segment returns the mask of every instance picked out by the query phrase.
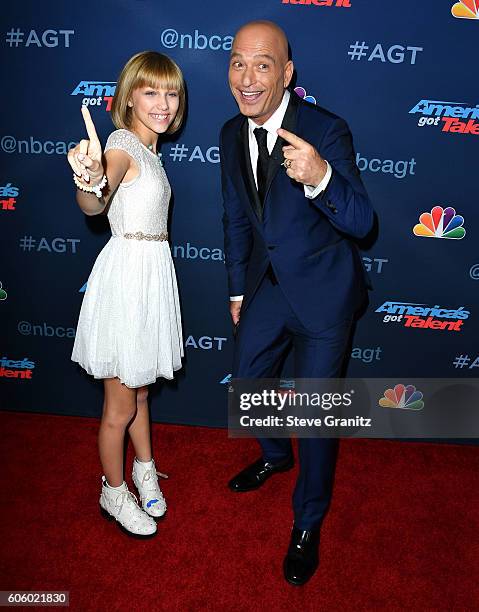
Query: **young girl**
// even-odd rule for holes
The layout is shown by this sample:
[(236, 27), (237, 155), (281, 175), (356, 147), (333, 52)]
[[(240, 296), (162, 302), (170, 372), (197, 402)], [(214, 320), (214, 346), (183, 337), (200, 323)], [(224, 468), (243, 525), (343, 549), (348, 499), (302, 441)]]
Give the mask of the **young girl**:
[[(185, 111), (185, 86), (180, 68), (167, 56), (154, 52), (142, 52), (131, 58), (121, 72), (112, 106), (112, 118), (117, 129), (108, 138), (104, 154), (88, 109), (81, 107), (88, 137), (68, 152), (68, 160), (74, 172), (78, 203), (85, 215), (101, 214), (109, 203), (108, 215), (112, 236), (97, 258), (89, 278), (81, 309), (72, 356), (88, 373), (104, 381), (104, 403), (99, 435), (99, 452), (104, 473), (100, 498), (101, 511), (106, 518), (113, 519), (131, 535), (146, 537), (157, 533), (155, 519), (165, 514), (166, 506), (160, 487), (151, 448), (148, 406), (148, 385), (160, 377), (171, 379), (174, 371), (180, 369), (183, 346), (176, 278), (168, 242), (167, 221), (171, 190), (157, 151), (158, 134), (171, 134), (179, 128)], [(126, 429), (136, 452), (132, 476), (141, 500), (142, 509), (123, 479), (123, 449)]]

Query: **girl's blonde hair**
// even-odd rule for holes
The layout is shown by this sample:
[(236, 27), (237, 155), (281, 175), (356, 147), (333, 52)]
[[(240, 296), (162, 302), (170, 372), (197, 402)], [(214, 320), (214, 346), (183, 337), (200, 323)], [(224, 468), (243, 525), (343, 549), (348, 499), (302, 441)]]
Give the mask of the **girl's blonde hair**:
[(184, 117), (186, 106), (186, 96), (185, 85), (182, 73), (178, 66), (172, 59), (165, 55), (154, 51), (145, 51), (135, 55), (128, 60), (119, 77), (112, 104), (111, 113), (112, 121), (117, 129), (127, 129), (131, 127), (132, 117), (132, 110), (128, 103), (134, 90), (141, 87), (164, 88), (178, 91), (179, 105), (177, 115), (165, 133), (172, 134), (178, 130)]

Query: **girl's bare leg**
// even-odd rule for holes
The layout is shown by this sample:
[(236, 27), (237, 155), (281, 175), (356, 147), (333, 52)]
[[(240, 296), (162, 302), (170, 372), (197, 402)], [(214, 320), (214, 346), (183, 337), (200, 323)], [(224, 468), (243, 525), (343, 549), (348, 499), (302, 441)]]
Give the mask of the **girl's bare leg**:
[(128, 428), (128, 432), (132, 441), (137, 459), (144, 462), (150, 461), (152, 457), (151, 440), (148, 401), (148, 386), (137, 389), (136, 404), (137, 408), (136, 415)]
[(119, 487), (123, 482), (123, 460), (125, 432), (129, 424), (135, 417), (137, 410), (136, 398), (137, 390), (131, 389), (120, 383), (118, 378), (104, 380), (105, 395), (102, 418), (98, 437), (100, 459), (108, 484), (113, 487)]

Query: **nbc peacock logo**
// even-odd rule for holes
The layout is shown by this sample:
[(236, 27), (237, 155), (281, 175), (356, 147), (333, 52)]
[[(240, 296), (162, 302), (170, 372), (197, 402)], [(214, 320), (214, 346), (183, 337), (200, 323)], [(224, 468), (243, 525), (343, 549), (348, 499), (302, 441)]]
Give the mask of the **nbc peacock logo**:
[(302, 99), (307, 102), (309, 102), (313, 104), (317, 104), (317, 101), (315, 97), (311, 95), (307, 94), (307, 93), (306, 89), (300, 86), (296, 86), (294, 90), (297, 95)]
[(453, 5), (451, 9), (451, 13), (455, 18), (464, 19), (479, 20), (479, 0), (461, 0)]
[(394, 409), (398, 408), (408, 410), (423, 410), (424, 405), (422, 392), (418, 391), (414, 385), (410, 385), (396, 384), (393, 389), (388, 389), (384, 392), (384, 396), (378, 400), (381, 407)]
[(466, 231), (463, 226), (464, 222), (464, 217), (456, 214), (455, 208), (449, 207), (444, 208), (440, 206), (435, 206), (428, 212), (423, 212), (418, 219), (420, 223), (415, 225), (413, 229), (414, 236), (422, 237), (451, 239), (458, 240), (464, 238)]

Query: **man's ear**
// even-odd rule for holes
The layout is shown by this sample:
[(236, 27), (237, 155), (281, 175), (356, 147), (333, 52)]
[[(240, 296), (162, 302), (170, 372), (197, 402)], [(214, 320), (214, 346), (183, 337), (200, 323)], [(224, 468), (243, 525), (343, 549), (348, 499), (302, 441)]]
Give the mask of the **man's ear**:
[(293, 62), (290, 60), (286, 63), (284, 71), (284, 88), (288, 87), (291, 81), (294, 71), (294, 66)]

